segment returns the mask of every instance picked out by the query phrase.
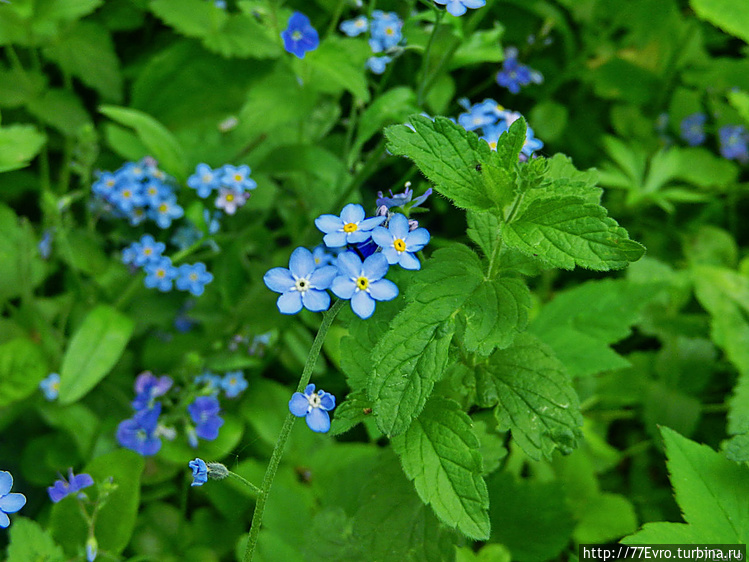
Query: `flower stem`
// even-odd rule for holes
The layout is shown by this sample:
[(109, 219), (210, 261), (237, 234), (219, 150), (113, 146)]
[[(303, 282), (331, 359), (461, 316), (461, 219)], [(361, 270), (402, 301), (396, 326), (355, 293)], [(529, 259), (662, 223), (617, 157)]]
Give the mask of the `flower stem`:
[[(248, 562), (252, 560), (257, 543), (267, 499), (295, 418), (292, 414), (288, 413), (274, 448), (259, 491), (249, 533), (249, 537), (244, 557), (244, 562)], [(309, 382), (314, 367), (318, 358), (327, 333), (333, 321), (346, 301), (338, 299), (325, 314), (309, 353), (297, 388), (297, 392), (302, 392)]]
[(238, 474), (228, 470), (227, 476), (235, 479), (241, 482), (250, 489), (253, 493), (258, 494), (262, 491), (259, 488)]

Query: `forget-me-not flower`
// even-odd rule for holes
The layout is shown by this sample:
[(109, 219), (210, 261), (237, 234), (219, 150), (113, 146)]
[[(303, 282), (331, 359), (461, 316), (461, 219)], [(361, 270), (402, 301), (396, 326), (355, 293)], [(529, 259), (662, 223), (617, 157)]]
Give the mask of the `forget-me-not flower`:
[(385, 55), (380, 55), (378, 56), (373, 56), (368, 58), (366, 62), (366, 66), (369, 70), (375, 74), (379, 75), (384, 73), (388, 64), (392, 61), (392, 57)]
[(170, 227), (173, 220), (180, 218), (184, 215), (184, 210), (177, 203), (176, 196), (172, 194), (161, 200), (158, 204), (151, 208), (151, 217), (161, 229), (165, 229)]
[(116, 436), (119, 443), (124, 447), (134, 451), (144, 456), (149, 456), (154, 455), (161, 449), (161, 441), (156, 432), (159, 416), (161, 412), (161, 404), (157, 402), (153, 408), (141, 410), (135, 413), (132, 418), (120, 422), (117, 429)]
[(187, 185), (196, 190), (197, 195), (202, 198), (208, 197), (213, 191), (217, 189), (220, 183), (221, 173), (212, 169), (210, 166), (204, 163), (201, 163), (196, 166), (195, 173), (188, 178)]
[(421, 265), (414, 253), (420, 251), (429, 242), (430, 234), (425, 228), (420, 228), (410, 231), (408, 218), (404, 215), (396, 212), (390, 219), (387, 227), (378, 227), (373, 230), (372, 237), (375, 243), (382, 248), (382, 253), (390, 265), (398, 264), (405, 269), (412, 270), (419, 270)]
[(60, 377), (59, 373), (51, 373), (39, 383), (39, 387), (47, 400), (52, 401), (56, 399), (59, 395)]
[(403, 23), (395, 12), (384, 12), (381, 10), (374, 10), (372, 13), (372, 19), (370, 27), (370, 35), (369, 44), (374, 54), (387, 51), (397, 46), (402, 39), (402, 34), (401, 30)]
[(215, 440), (218, 436), (220, 427), (224, 424), (224, 420), (219, 416), (220, 406), (218, 399), (214, 396), (199, 396), (188, 407), (188, 412), (196, 425), (195, 430), (197, 437), (208, 440)]
[(311, 252), (305, 248), (299, 247), (292, 252), (289, 262), (289, 269), (279, 267), (273, 268), (266, 273), (263, 279), (267, 287), (273, 291), (281, 294), (277, 301), (278, 310), (284, 314), (297, 314), (303, 307), (315, 312), (326, 310), (330, 303), (330, 295), (324, 290), (328, 289), (337, 273), (336, 267), (332, 266), (317, 267)]
[(249, 386), (241, 370), (227, 372), (221, 380), (221, 385), (225, 392), (226, 398), (234, 398), (244, 391)]
[(468, 8), (475, 9), (482, 7), (486, 4), (486, 0), (434, 0), (436, 4), (445, 5), (448, 12), (452, 15), (457, 17), (465, 14)]
[(150, 409), (154, 407), (155, 399), (166, 394), (173, 385), (173, 381), (170, 376), (164, 375), (158, 378), (149, 371), (146, 371), (139, 374), (136, 378), (134, 386), (136, 397), (132, 403), (132, 407), (137, 411), (145, 409)]
[(704, 127), (708, 116), (705, 113), (697, 112), (686, 117), (680, 122), (681, 136), (690, 146), (697, 146), (704, 143), (706, 136)]
[(749, 139), (749, 135), (744, 127), (740, 125), (726, 125), (719, 129), (720, 152), (723, 157), (730, 160), (737, 160), (741, 162), (746, 162), (749, 158), (749, 150), (747, 146)]
[(308, 17), (300, 12), (296, 11), (290, 16), (287, 29), (280, 33), (284, 43), (285, 51), (293, 54), (299, 58), (304, 58), (306, 52), (314, 50), (319, 46), (319, 36), (317, 30), (312, 26)]
[(94, 485), (93, 478), (88, 474), (84, 473), (77, 475), (74, 474), (72, 468), (69, 468), (67, 481), (61, 475), (60, 479), (55, 481), (53, 485), (47, 488), (50, 499), (54, 503), (58, 502), (69, 495), (74, 494), (85, 488)]
[(177, 269), (173, 266), (170, 257), (162, 256), (157, 259), (145, 264), (144, 268), (146, 275), (144, 282), (145, 286), (149, 288), (156, 288), (162, 292), (169, 292), (172, 288), (173, 281), (177, 275)]
[(177, 270), (176, 286), (178, 290), (188, 291), (195, 296), (199, 296), (203, 294), (205, 285), (209, 283), (213, 280), (213, 275), (207, 271), (205, 264), (201, 262), (193, 264), (181, 264)]
[(216, 207), (223, 210), (227, 215), (234, 215), (238, 208), (242, 207), (248, 200), (250, 196), (249, 193), (242, 191), (238, 191), (234, 189), (225, 187), (221, 187), (219, 190), (219, 195), (215, 202)]
[(315, 384), (310, 384), (305, 387), (304, 393), (295, 392), (289, 402), (289, 410), (295, 416), (300, 417), (304, 417), (309, 428), (313, 431), (323, 433), (329, 431), (331, 423), (328, 411), (332, 410), (335, 406), (335, 397), (331, 394), (321, 390), (315, 393)]
[(201, 486), (207, 482), (207, 464), (203, 460), (199, 458), (195, 458), (194, 460), (189, 461), (188, 466), (192, 469), (193, 473), (193, 481), (190, 486)]
[(124, 263), (131, 263), (138, 267), (142, 267), (149, 263), (156, 261), (162, 257), (162, 253), (165, 249), (165, 244), (161, 242), (156, 242), (154, 238), (147, 234), (142, 236), (138, 242), (135, 242), (123, 250), (123, 254), (122, 258)]
[(17, 512), (25, 505), (26, 499), (24, 495), (20, 493), (10, 493), (13, 483), (13, 477), (8, 471), (0, 471), (0, 528), (6, 528), (10, 525), (10, 521), (8, 514)]
[(339, 26), (341, 31), (350, 37), (355, 37), (367, 31), (369, 27), (368, 20), (366, 16), (361, 15), (353, 19), (344, 21)]
[(342, 252), (337, 259), (338, 273), (331, 285), (332, 292), (341, 299), (351, 299), (351, 305), (353, 312), (363, 319), (369, 318), (375, 310), (375, 301), (388, 301), (394, 299), (398, 294), (398, 288), (393, 282), (383, 278), (387, 272), (389, 267), (387, 258), (381, 253), (376, 253), (367, 257), (363, 263), (354, 252)]
[(325, 234), (323, 241), (329, 248), (341, 247), (347, 244), (358, 244), (367, 240), (371, 235), (371, 230), (383, 223), (386, 217), (374, 217), (366, 219), (363, 207), (357, 204), (347, 204), (341, 211), (340, 217), (330, 214), (324, 214), (315, 219), (315, 226)]
[(257, 186), (256, 182), (250, 178), (251, 168), (247, 165), (242, 165), (237, 167), (227, 164), (222, 167), (220, 181), (223, 186), (228, 187), (239, 192), (243, 191), (254, 190)]

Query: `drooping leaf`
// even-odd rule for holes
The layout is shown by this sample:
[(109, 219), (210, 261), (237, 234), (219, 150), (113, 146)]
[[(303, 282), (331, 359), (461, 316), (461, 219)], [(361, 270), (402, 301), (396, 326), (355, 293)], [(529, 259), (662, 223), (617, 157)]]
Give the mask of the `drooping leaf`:
[(118, 361), (130, 338), (134, 325), (131, 319), (107, 305), (99, 305), (88, 314), (72, 338), (63, 359), (61, 371), (59, 402), (64, 405), (75, 402), (84, 396), (106, 376)]
[(454, 527), (468, 537), (479, 540), (488, 540), (490, 527), (488, 514), (489, 500), (485, 482), (482, 477), (482, 459), (478, 450), (479, 442), (471, 427), (471, 420), (454, 401), (433, 397), (427, 403), (424, 409), (406, 432), (393, 439), (393, 448), (401, 458), (405, 473), (412, 480), (421, 499), (432, 507), (438, 517), (450, 527)]

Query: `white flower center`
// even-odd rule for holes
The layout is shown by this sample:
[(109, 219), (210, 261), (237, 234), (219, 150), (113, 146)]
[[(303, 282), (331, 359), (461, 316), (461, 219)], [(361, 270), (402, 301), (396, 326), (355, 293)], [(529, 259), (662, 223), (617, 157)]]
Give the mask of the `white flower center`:
[(302, 293), (306, 292), (310, 287), (310, 283), (307, 277), (303, 277), (301, 278), (294, 276), (295, 282), (294, 290), (298, 291)]
[(307, 398), (310, 408), (319, 408), (321, 404), (321, 399), (319, 395), (316, 393), (314, 393), (308, 396), (307, 397)]

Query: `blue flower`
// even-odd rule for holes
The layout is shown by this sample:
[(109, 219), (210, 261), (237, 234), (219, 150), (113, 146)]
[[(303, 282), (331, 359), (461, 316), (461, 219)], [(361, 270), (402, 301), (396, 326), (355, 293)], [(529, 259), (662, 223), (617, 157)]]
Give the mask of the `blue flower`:
[(98, 554), (98, 543), (94, 535), (90, 535), (85, 544), (86, 558), (87, 562), (94, 562)]
[(420, 263), (414, 253), (420, 251), (429, 242), (430, 234), (426, 229), (420, 227), (410, 232), (409, 221), (405, 215), (397, 213), (390, 218), (387, 228), (381, 227), (375, 228), (372, 233), (372, 238), (382, 249), (382, 253), (390, 265), (398, 264), (405, 269), (412, 270), (420, 270)]
[(267, 287), (273, 291), (281, 294), (277, 301), (278, 310), (284, 314), (297, 314), (303, 307), (315, 312), (326, 310), (330, 303), (330, 296), (325, 290), (329, 287), (338, 270), (333, 266), (316, 267), (312, 253), (305, 248), (299, 247), (292, 252), (289, 262), (289, 269), (278, 267), (269, 270), (264, 276), (263, 280)]
[(10, 520), (7, 514), (14, 513), (20, 510), (26, 504), (26, 499), (24, 495), (19, 493), (10, 493), (13, 483), (13, 477), (8, 471), (0, 471), (0, 528), (7, 528), (10, 524)]
[(378, 75), (383, 74), (386, 69), (387, 65), (392, 61), (392, 57), (385, 55), (381, 55), (379, 56), (373, 56), (369, 58), (366, 62), (366, 67), (373, 73)]
[(384, 222), (386, 217), (374, 217), (366, 219), (363, 207), (357, 204), (347, 204), (341, 212), (340, 217), (329, 214), (322, 215), (315, 220), (316, 227), (325, 234), (324, 239), (325, 245), (331, 248), (340, 247), (350, 244), (357, 244), (366, 241), (371, 235), (371, 230)]
[(123, 250), (122, 261), (127, 264), (132, 264), (138, 267), (142, 267), (148, 264), (158, 260), (162, 257), (162, 253), (165, 249), (165, 244), (160, 242), (156, 242), (151, 235), (143, 235), (138, 242), (135, 242)]
[(387, 51), (397, 46), (402, 39), (402, 34), (401, 30), (403, 23), (394, 11), (386, 13), (380, 10), (374, 10), (372, 13), (372, 19), (370, 29), (370, 34), (369, 45), (374, 53), (378, 53)]
[(165, 229), (170, 227), (173, 219), (181, 218), (184, 214), (184, 210), (176, 203), (176, 196), (172, 194), (163, 199), (155, 206), (151, 208), (151, 217), (161, 229)]
[(740, 125), (727, 125), (719, 129), (720, 151), (723, 157), (730, 160), (737, 160), (745, 163), (749, 158), (749, 152), (747, 146), (747, 142), (749, 139), (746, 129)]
[(118, 178), (113, 172), (102, 172), (92, 186), (92, 190), (95, 195), (103, 199), (108, 200), (114, 192), (118, 182)]
[(38, 244), (38, 248), (39, 252), (41, 258), (45, 260), (49, 259), (52, 249), (52, 243), (54, 232), (52, 229), (46, 229), (43, 233), (41, 240)]
[(336, 257), (326, 251), (326, 247), (321, 244), (312, 249), (312, 254), (313, 260), (316, 268), (322, 267), (326, 265), (334, 265)]
[(319, 42), (318, 32), (312, 27), (309, 18), (300, 12), (295, 12), (289, 17), (288, 26), (281, 34), (284, 43), (284, 47), (286, 51), (293, 54), (299, 58), (304, 58), (306, 52), (317, 49)]
[(152, 179), (144, 185), (144, 195), (146, 203), (150, 206), (158, 206), (158, 204), (172, 193), (170, 188), (162, 183), (160, 180)]
[(110, 197), (110, 201), (117, 206), (119, 210), (128, 215), (137, 207), (141, 207), (146, 204), (146, 197), (143, 188), (141, 184), (131, 182), (123, 185), (113, 191)]
[(369, 27), (367, 17), (362, 15), (353, 19), (344, 21), (339, 26), (340, 30), (348, 36), (351, 37), (355, 37), (367, 31)]
[(214, 211), (212, 214), (208, 209), (204, 209), (203, 214), (203, 219), (208, 231), (208, 234), (212, 235), (218, 232), (220, 228), (220, 220), (222, 217), (222, 213), (219, 211)]
[(199, 296), (203, 294), (205, 285), (209, 283), (213, 280), (213, 275), (207, 271), (204, 263), (200, 262), (191, 265), (187, 264), (180, 265), (177, 272), (176, 286), (178, 290), (188, 291), (195, 296)]
[(382, 192), (378, 192), (377, 195), (376, 206), (379, 208), (384, 206), (388, 210), (394, 207), (405, 207), (408, 203), (412, 203), (408, 207), (409, 209), (420, 206), (431, 195), (433, 191), (431, 187), (426, 190), (424, 194), (413, 200), (413, 192), (411, 189), (409, 184), (407, 184), (403, 193), (393, 194), (391, 189), (390, 192), (390, 197), (385, 197)]
[(208, 440), (215, 440), (218, 436), (220, 427), (224, 424), (224, 420), (218, 415), (220, 411), (220, 405), (218, 399), (214, 396), (199, 396), (188, 407), (188, 412), (196, 425), (195, 432), (198, 437)]
[(212, 192), (218, 188), (222, 174), (214, 170), (205, 163), (201, 163), (196, 166), (195, 173), (188, 178), (187, 185), (196, 190), (197, 194), (200, 198), (207, 198)]
[(338, 274), (332, 282), (331, 289), (336, 296), (343, 299), (351, 299), (351, 305), (353, 312), (363, 319), (369, 318), (375, 310), (375, 301), (386, 301), (394, 299), (398, 294), (398, 287), (391, 281), (383, 279), (388, 269), (388, 259), (380, 252), (367, 257), (363, 263), (354, 252), (344, 252), (338, 256)]
[(460, 114), (458, 118), (458, 123), (468, 131), (473, 131), (477, 129), (495, 124), (501, 117), (504, 108), (492, 99), (485, 99), (483, 102), (477, 103), (469, 107), (467, 113)]
[(52, 401), (56, 399), (59, 395), (60, 375), (57, 373), (52, 373), (39, 383), (39, 387), (47, 400)]
[(248, 386), (248, 384), (244, 377), (244, 373), (240, 370), (232, 371), (226, 373), (221, 381), (221, 385), (225, 392), (227, 398), (234, 398), (244, 391)]
[(220, 181), (222, 185), (238, 192), (242, 192), (255, 189), (257, 185), (255, 181), (249, 177), (251, 170), (249, 166), (243, 165), (237, 167), (227, 164), (222, 167)]
[(134, 388), (136, 393), (136, 397), (132, 404), (133, 408), (137, 411), (154, 408), (154, 404), (155, 398), (165, 395), (173, 385), (173, 380), (168, 376), (157, 377), (149, 371), (145, 371), (137, 376), (135, 381)]
[(524, 154), (528, 158), (536, 151), (541, 149), (545, 145), (541, 140), (534, 137), (534, 131), (528, 126), (527, 128), (525, 141), (521, 150), (521, 159)]
[(503, 64), (502, 70), (497, 75), (496, 80), (499, 85), (508, 89), (512, 94), (518, 94), (522, 86), (526, 86), (532, 82), (531, 69), (524, 65), (519, 63), (514, 59), (506, 59)]
[(146, 275), (144, 282), (145, 286), (149, 288), (156, 288), (163, 292), (169, 292), (172, 288), (173, 281), (177, 275), (177, 269), (173, 266), (170, 258), (163, 256), (146, 264), (144, 268)]
[(436, 4), (445, 5), (448, 12), (452, 15), (457, 17), (466, 14), (467, 8), (476, 9), (482, 7), (486, 4), (486, 0), (434, 0)]
[(153, 408), (139, 411), (134, 414), (133, 418), (122, 421), (118, 426), (116, 436), (119, 443), (124, 447), (134, 451), (144, 456), (149, 456), (154, 455), (161, 449), (161, 441), (156, 434), (156, 430), (159, 416), (161, 412), (161, 403), (155, 403)]
[(313, 431), (321, 433), (326, 433), (330, 428), (331, 423), (328, 411), (335, 409), (335, 397), (331, 394), (321, 390), (315, 393), (315, 384), (310, 384), (305, 387), (304, 393), (295, 392), (289, 402), (289, 409), (292, 414), (297, 417), (305, 417), (308, 427)]
[(69, 468), (67, 481), (62, 477), (54, 482), (53, 486), (47, 488), (49, 496), (52, 502), (56, 503), (69, 495), (74, 494), (85, 488), (94, 485), (93, 479), (90, 475), (85, 473), (75, 476), (71, 467)]
[(704, 126), (707, 119), (707, 115), (703, 113), (695, 113), (686, 117), (682, 120), (680, 125), (681, 133), (681, 137), (691, 146), (697, 146), (704, 143), (706, 136)]
[(190, 486), (201, 486), (207, 482), (207, 467), (206, 462), (199, 458), (195, 458), (194, 460), (188, 462), (188, 466), (192, 469), (193, 473), (193, 481)]
[(234, 215), (237, 209), (241, 207), (246, 203), (250, 196), (250, 194), (243, 191), (238, 191), (234, 189), (225, 187), (221, 187), (219, 190), (219, 195), (215, 202), (216, 207), (224, 210), (225, 213), (229, 215)]
[(202, 374), (195, 377), (194, 382), (197, 384), (205, 384), (205, 389), (212, 393), (218, 393), (222, 386), (222, 377), (212, 372), (208, 371), (204, 371)]

